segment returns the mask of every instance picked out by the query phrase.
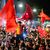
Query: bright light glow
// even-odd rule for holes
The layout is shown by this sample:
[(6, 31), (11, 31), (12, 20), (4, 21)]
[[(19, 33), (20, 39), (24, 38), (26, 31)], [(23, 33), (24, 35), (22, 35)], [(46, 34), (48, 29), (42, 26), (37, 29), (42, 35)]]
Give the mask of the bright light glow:
[(4, 24), (6, 24), (6, 21), (4, 21)]
[(26, 37), (26, 34), (24, 32), (23, 37)]
[(30, 25), (31, 24), (30, 20), (28, 20), (27, 25)]
[(37, 12), (37, 9), (35, 8), (34, 7), (33, 12)]
[(23, 6), (23, 3), (21, 3), (17, 6), (20, 8), (24, 7)]
[(49, 30), (47, 27), (46, 29), (47, 33)]
[(3, 18), (2, 22), (2, 26), (5, 27), (6, 26), (6, 22)]

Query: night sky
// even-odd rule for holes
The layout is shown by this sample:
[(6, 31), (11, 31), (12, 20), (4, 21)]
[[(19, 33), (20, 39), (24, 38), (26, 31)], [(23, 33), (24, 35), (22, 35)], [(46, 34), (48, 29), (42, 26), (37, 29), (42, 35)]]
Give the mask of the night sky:
[(30, 4), (31, 7), (35, 7), (33, 6), (40, 8), (38, 9), (42, 9), (43, 8), (45, 13), (49, 16), (50, 16), (50, 0), (26, 0), (27, 3)]
[[(39, 9), (43, 9), (44, 10), (44, 14), (45, 12), (49, 17), (50, 15), (50, 0), (14, 0), (15, 2), (19, 1), (23, 1), (29, 4), (32, 8), (35, 7)], [(2, 0), (0, 0), (0, 1), (1, 1)]]

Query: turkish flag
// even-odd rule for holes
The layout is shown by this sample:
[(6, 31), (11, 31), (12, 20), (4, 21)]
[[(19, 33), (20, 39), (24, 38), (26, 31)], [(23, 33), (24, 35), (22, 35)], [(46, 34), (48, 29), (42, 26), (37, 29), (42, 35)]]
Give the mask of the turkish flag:
[(8, 9), (12, 6), (14, 5), (14, 0), (8, 0), (4, 7), (3, 7), (1, 11), (2, 15), (3, 13), (7, 13)]
[(30, 20), (33, 18), (33, 13), (31, 8), (26, 2), (26, 6), (25, 4), (26, 7), (26, 10), (22, 17), (22, 19), (27, 20), (31, 19)]
[(17, 25), (14, 19), (12, 18), (11, 20), (7, 21), (6, 26), (6, 30), (7, 32), (11, 32), (16, 31)]
[(6, 22), (6, 31), (9, 32), (14, 32), (16, 30), (17, 26), (17, 25), (15, 21), (15, 14), (16, 14), (14, 6), (14, 0), (8, 0), (7, 2), (0, 12), (0, 25), (2, 25), (2, 20), (4, 19)]
[(13, 0), (8, 0), (8, 10), (5, 17), (6, 23), (6, 31), (9, 32), (14, 32), (16, 30), (17, 26), (16, 22), (14, 21), (16, 20), (15, 17), (16, 19), (15, 12), (16, 14), (13, 2)]
[(45, 17), (42, 17), (41, 20), (42, 23), (46, 22), (45, 21)]
[(45, 30), (43, 30), (39, 25), (38, 27), (38, 31), (41, 38), (46, 37), (47, 33)]
[(39, 17), (41, 17), (41, 21), (43, 24), (45, 20), (50, 20), (50, 16), (49, 18), (44, 12), (42, 8), (42, 12), (41, 10)]

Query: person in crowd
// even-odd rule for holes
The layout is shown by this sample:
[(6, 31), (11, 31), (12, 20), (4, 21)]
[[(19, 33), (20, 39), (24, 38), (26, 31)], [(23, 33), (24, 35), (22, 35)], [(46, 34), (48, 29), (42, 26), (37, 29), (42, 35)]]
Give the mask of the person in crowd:
[[(49, 35), (47, 35), (47, 39), (46, 38), (40, 38), (40, 36), (37, 30), (34, 30), (33, 28), (30, 27), (26, 29), (26, 26), (25, 27), (24, 26), (23, 27), (21, 21), (18, 21), (18, 25), (16, 30), (16, 32), (13, 33), (11, 33), (11, 35), (9, 34), (10, 32), (8, 33), (4, 29), (0, 29), (0, 50), (50, 50), (50, 39), (49, 38), (50, 36)], [(26, 37), (24, 37), (25, 35), (23, 36), (23, 34), (27, 34)], [(17, 36), (14, 36), (14, 34)], [(24, 28), (24, 29), (23, 28)], [(31, 28), (31, 29), (30, 28)], [(27, 29), (28, 29), (28, 30)], [(27, 31), (26, 30), (27, 30)], [(28, 32), (27, 31), (28, 31)]]
[(18, 21), (18, 25), (16, 31), (16, 39), (19, 40), (23, 38), (21, 36), (23, 31), (23, 26), (21, 25), (21, 21)]

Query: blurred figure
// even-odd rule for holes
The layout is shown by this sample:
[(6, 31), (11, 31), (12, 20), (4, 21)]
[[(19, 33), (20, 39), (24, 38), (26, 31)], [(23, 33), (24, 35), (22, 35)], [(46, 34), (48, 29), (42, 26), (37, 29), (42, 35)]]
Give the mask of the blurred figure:
[(21, 21), (18, 21), (18, 25), (16, 31), (17, 38), (16, 36), (17, 40), (21, 39), (21, 35), (23, 31), (23, 28), (21, 24)]
[(25, 44), (23, 40), (20, 40), (19, 45), (19, 50), (25, 50)]
[(23, 28), (22, 37), (23, 35), (23, 39), (24, 41), (27, 36), (27, 31), (25, 30), (27, 30), (25, 26)]

